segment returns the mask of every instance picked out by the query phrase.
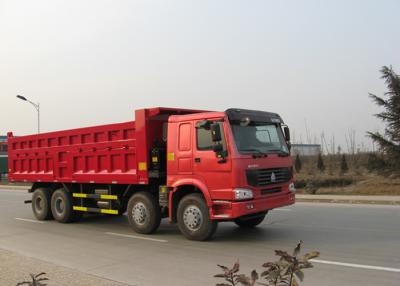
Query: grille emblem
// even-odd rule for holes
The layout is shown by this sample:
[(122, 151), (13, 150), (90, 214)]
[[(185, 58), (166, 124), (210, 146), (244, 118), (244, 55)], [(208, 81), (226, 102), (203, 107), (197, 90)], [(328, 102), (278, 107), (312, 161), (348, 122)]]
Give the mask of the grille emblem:
[(276, 176), (274, 172), (272, 172), (271, 177), (271, 181), (272, 183), (276, 181)]

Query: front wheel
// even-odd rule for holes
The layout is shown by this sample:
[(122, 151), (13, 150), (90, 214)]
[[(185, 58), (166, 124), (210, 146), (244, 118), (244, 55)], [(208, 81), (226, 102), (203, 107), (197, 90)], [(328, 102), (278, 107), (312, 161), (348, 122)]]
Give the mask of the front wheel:
[(187, 238), (191, 240), (202, 241), (207, 240), (211, 238), (215, 232), (217, 228), (218, 222), (210, 219), (209, 210), (207, 205), (201, 194), (189, 194), (181, 199), (178, 206), (177, 215), (178, 226), (182, 234)]
[(259, 216), (250, 218), (238, 218), (234, 221), (239, 227), (246, 228), (250, 228), (255, 227), (261, 223), (264, 219), (266, 215), (267, 214), (264, 214)]
[(134, 231), (138, 233), (145, 234), (150, 234), (156, 231), (160, 224), (161, 220), (161, 215), (160, 208), (156, 199), (151, 193), (147, 192), (138, 192), (133, 195), (130, 199), (128, 203), (127, 214), (129, 222)]

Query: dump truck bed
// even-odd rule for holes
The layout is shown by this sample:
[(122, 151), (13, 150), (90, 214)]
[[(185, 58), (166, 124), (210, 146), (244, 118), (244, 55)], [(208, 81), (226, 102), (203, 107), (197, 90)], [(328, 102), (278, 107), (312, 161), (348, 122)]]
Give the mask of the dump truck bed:
[(162, 139), (163, 124), (167, 122), (170, 115), (198, 113), (203, 111), (184, 109), (164, 108), (159, 107), (148, 109), (140, 109), (135, 111), (135, 121), (52, 132), (26, 136), (14, 137), (12, 133), (8, 134), (8, 156), (9, 181), (40, 182), (94, 183), (99, 184), (148, 184), (148, 160), (152, 142)]
[(52, 182), (61, 182), (130, 183), (134, 184), (138, 183), (136, 148), (135, 121), (98, 126), (19, 137), (14, 138), (11, 133), (8, 138), (9, 146), (9, 177), (11, 181)]

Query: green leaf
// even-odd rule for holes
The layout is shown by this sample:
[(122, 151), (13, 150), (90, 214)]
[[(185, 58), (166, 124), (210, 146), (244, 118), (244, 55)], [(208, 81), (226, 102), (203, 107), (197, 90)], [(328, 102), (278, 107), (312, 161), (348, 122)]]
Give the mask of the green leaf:
[(306, 261), (302, 262), (301, 262), (298, 267), (299, 269), (312, 268), (314, 267), (310, 262)]
[(297, 257), (297, 256), (300, 252), (301, 250), (301, 246), (303, 242), (304, 241), (300, 240), (295, 248), (293, 252), (293, 256), (296, 257)]
[(303, 259), (308, 260), (318, 257), (319, 257), (320, 253), (321, 252), (315, 251), (308, 253), (303, 256)]
[(257, 272), (255, 271), (257, 270), (253, 270), (251, 273), (251, 278), (253, 282), (254, 285), (254, 281), (258, 280), (259, 278), (259, 276)]
[(229, 271), (229, 268), (225, 266), (217, 264), (218, 268), (219, 267), (226, 272)]
[(304, 273), (300, 270), (299, 270), (294, 273), (297, 277), (298, 277), (300, 281), (303, 281), (304, 277)]
[(276, 263), (268, 262), (266, 263), (265, 263), (261, 266), (267, 268), (268, 268), (276, 265), (274, 264)]
[(292, 261), (293, 263), (294, 257), (290, 256), (286, 251), (276, 250), (275, 249), (275, 253), (277, 256), (281, 256), (281, 260), (282, 259), (286, 261), (291, 263)]
[(299, 285), (296, 279), (294, 277), (291, 282), (291, 286), (299, 286)]
[(252, 284), (250, 278), (243, 274), (236, 276), (236, 282), (240, 283), (246, 286), (251, 286)]
[(238, 260), (234, 265), (231, 271), (233, 273), (237, 273), (239, 271), (240, 265)]

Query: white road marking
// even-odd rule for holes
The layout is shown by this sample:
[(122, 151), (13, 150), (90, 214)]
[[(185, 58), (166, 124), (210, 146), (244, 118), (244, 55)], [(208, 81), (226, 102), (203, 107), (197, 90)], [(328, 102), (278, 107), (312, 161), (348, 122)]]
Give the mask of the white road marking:
[(15, 218), (16, 220), (29, 222), (36, 223), (44, 224), (46, 222), (36, 220), (21, 218)]
[(282, 208), (277, 208), (279, 209), (274, 209), (274, 211), (285, 211), (289, 212), (294, 211), (292, 209)]
[(363, 269), (375, 270), (393, 272), (400, 272), (400, 269), (396, 268), (391, 268), (378, 266), (366, 265), (359, 264), (347, 263), (332, 261), (320, 260), (316, 259), (312, 259), (311, 262), (325, 264), (341, 266), (356, 268)]
[(107, 232), (105, 234), (116, 236), (128, 238), (131, 238), (145, 240), (157, 242), (166, 243), (169, 241), (167, 240), (157, 239), (145, 237), (132, 235), (123, 234), (119, 233)]

